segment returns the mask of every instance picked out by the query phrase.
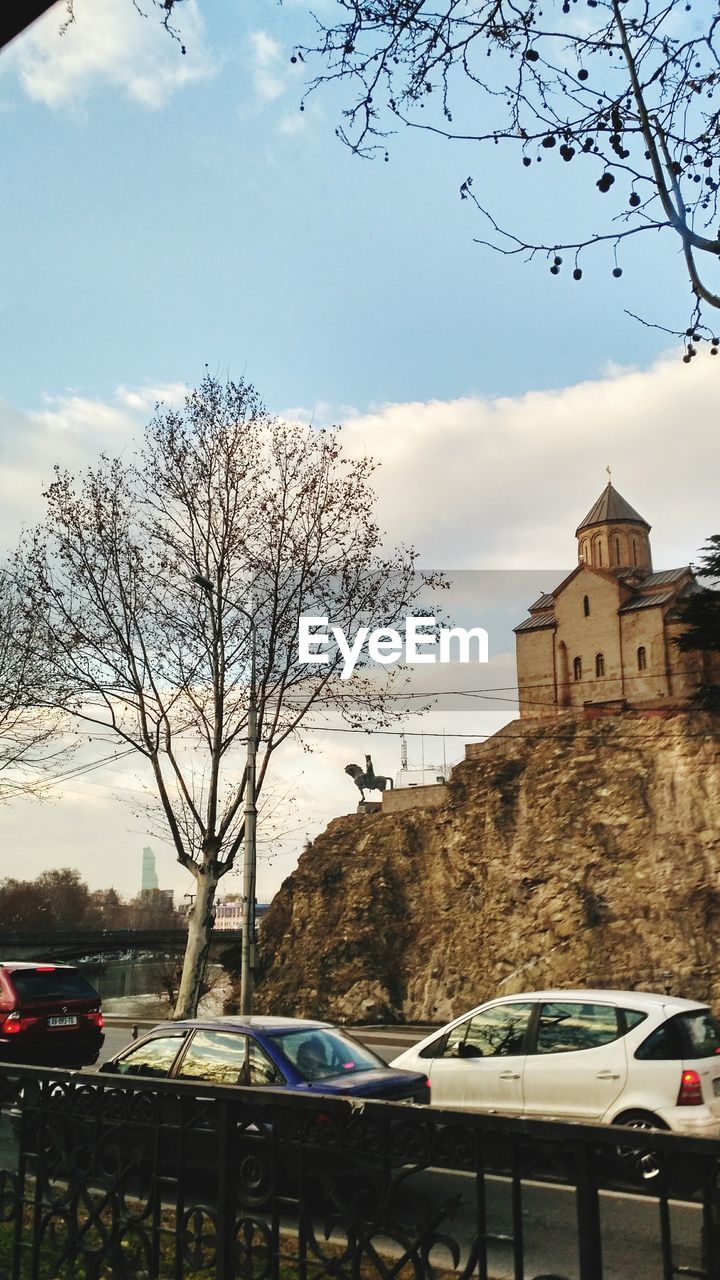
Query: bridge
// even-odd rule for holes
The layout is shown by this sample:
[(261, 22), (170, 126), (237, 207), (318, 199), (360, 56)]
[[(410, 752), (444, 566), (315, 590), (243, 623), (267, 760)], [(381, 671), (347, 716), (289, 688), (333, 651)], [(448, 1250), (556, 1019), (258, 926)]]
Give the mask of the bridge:
[[(133, 930), (129, 929), (113, 930), (40, 931), (36, 933), (0, 931), (0, 960), (33, 960), (44, 959), (69, 962), (85, 957), (113, 957), (131, 952), (150, 952), (156, 954), (183, 954), (187, 941), (187, 932), (184, 928), (169, 929)], [(213, 930), (209, 954), (213, 956), (240, 944), (242, 940), (242, 930)]]

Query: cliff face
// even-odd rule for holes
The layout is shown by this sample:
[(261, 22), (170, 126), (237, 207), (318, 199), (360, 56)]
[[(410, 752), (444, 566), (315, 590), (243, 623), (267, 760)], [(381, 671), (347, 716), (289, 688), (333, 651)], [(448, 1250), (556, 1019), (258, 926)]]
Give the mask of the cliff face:
[(305, 854), (274, 900), (261, 929), (263, 975), (256, 1002), (261, 1011), (360, 1020), (386, 1019), (443, 1021), (495, 995), (552, 986), (638, 987), (662, 990), (669, 972), (674, 993), (720, 1001), (720, 716), (680, 713), (664, 718), (632, 715), (530, 726), (516, 721), (454, 768), (443, 807), (341, 817), (331, 823)]

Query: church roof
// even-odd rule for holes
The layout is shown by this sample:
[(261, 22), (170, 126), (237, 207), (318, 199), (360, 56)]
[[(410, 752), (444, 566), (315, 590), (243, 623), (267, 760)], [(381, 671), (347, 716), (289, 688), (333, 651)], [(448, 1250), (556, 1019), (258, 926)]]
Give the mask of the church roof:
[[(515, 633), (526, 632), (555, 627), (556, 620), (554, 608), (557, 597), (579, 572), (587, 572), (611, 581), (615, 580), (632, 590), (632, 596), (619, 607), (619, 613), (627, 613), (681, 602), (688, 595), (702, 589), (693, 578), (691, 566), (684, 566), (670, 570), (653, 572), (627, 583), (622, 576), (618, 577), (612, 571), (599, 569), (580, 563), (552, 593), (544, 593), (530, 607), (531, 616), (514, 628)], [(673, 610), (666, 616), (673, 618), (680, 615)]]
[(538, 611), (551, 609), (553, 607), (555, 598), (553, 593), (544, 593), (528, 608), (531, 613)]
[(629, 522), (643, 525), (649, 530), (651, 526), (617, 491), (609, 480), (604, 490), (576, 531), (576, 536), (584, 529), (601, 524)]
[(675, 599), (677, 594), (675, 590), (671, 589), (663, 592), (660, 592), (649, 595), (640, 595), (628, 601), (621, 606), (619, 612), (624, 613), (637, 611), (649, 608), (657, 607), (668, 603)]
[(554, 628), (556, 624), (554, 614), (543, 614), (532, 616), (521, 623), (513, 629), (515, 633), (520, 632), (525, 632), (549, 628)]
[(642, 589), (674, 583), (692, 571), (691, 566), (684, 566), (671, 570), (659, 571), (648, 574), (642, 580), (639, 585)]

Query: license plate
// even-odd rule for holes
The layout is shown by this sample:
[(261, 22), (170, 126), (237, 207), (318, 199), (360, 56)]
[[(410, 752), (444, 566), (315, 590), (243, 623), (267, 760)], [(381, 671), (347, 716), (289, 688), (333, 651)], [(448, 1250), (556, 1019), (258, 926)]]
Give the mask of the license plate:
[(720, 1096), (720, 1077), (714, 1078), (713, 1083), (713, 1090), (715, 1096)]
[(59, 1016), (48, 1018), (48, 1027), (64, 1027), (77, 1025), (77, 1016)]

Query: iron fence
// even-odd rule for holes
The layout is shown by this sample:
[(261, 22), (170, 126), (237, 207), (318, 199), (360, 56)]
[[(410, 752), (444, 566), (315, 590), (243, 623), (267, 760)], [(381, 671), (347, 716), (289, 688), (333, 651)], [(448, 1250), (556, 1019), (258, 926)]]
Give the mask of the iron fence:
[(485, 1280), (669, 1280), (678, 1275), (720, 1280), (720, 1142), (606, 1127), (579, 1126), (265, 1090), (146, 1080), (6, 1066), (0, 1069), (0, 1280), (301, 1280), (433, 1280), (445, 1277)]

